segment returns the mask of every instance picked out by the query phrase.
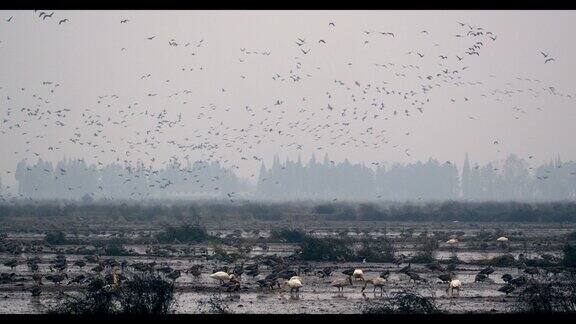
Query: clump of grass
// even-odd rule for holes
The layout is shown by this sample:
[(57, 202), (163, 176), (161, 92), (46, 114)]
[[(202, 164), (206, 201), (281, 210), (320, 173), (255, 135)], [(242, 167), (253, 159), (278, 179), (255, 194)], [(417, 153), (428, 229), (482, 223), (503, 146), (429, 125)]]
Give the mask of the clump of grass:
[(175, 301), (174, 296), (174, 283), (156, 275), (143, 274), (135, 276), (124, 285), (120, 291), (118, 300), (120, 305), (121, 312), (128, 314), (166, 314), (170, 312)]
[(492, 266), (503, 267), (509, 267), (517, 265), (517, 262), (513, 255), (509, 254), (505, 254), (500, 256), (496, 256), (489, 260), (488, 264)]
[(62, 231), (54, 231), (56, 232), (51, 232), (47, 233), (44, 239), (46, 243), (53, 245), (61, 245), (69, 243), (64, 232)]
[(118, 256), (133, 255), (133, 253), (129, 251), (128, 251), (123, 247), (122, 240), (120, 239), (112, 239), (107, 242), (106, 241), (103, 247), (104, 249), (104, 255), (111, 256)]
[(394, 259), (394, 248), (391, 242), (385, 238), (381, 238), (376, 240), (364, 240), (360, 242), (361, 248), (355, 253), (360, 258), (365, 258), (369, 262), (392, 262)]
[(347, 239), (330, 238), (318, 239), (307, 235), (301, 245), (301, 259), (309, 261), (344, 261), (353, 260), (355, 257), (354, 251), (350, 247), (350, 243)]
[(506, 267), (512, 267), (517, 265), (518, 263), (514, 256), (510, 254), (503, 254), (505, 255), (496, 256), (492, 258), (488, 259), (478, 260), (474, 261), (470, 261), (469, 263), (474, 264), (487, 266)]
[(203, 242), (207, 241), (210, 237), (206, 230), (199, 226), (185, 225), (180, 227), (166, 226), (164, 230), (156, 235), (156, 239), (161, 243), (184, 243)]
[(282, 242), (291, 243), (300, 243), (304, 241), (306, 237), (306, 233), (304, 231), (297, 229), (281, 229), (279, 230), (272, 230), (270, 236), (271, 240), (278, 240)]
[(247, 253), (244, 251), (230, 251), (230, 252), (225, 249), (219, 244), (214, 244), (213, 246), (212, 244), (213, 254), (213, 258), (217, 260), (228, 262), (234, 262), (238, 260), (243, 259), (247, 257)]
[(434, 237), (427, 235), (427, 233), (423, 233), (419, 238), (419, 250), (416, 255), (412, 257), (411, 262), (416, 263), (429, 263), (435, 260), (436, 253), (439, 246), (437, 239)]
[(76, 296), (64, 294), (57, 304), (49, 310), (50, 313), (83, 315), (90, 314), (166, 314), (170, 312), (174, 304), (174, 284), (158, 275), (145, 273), (137, 273), (119, 287), (116, 288), (106, 283), (103, 279), (99, 278), (94, 279), (88, 286), (87, 291)]
[(563, 251), (564, 256), (563, 257), (563, 262), (565, 266), (570, 267), (576, 267), (576, 246), (575, 246), (568, 244), (564, 246)]
[(556, 266), (560, 263), (558, 259), (553, 256), (549, 254), (544, 254), (537, 258), (533, 258), (527, 259), (524, 261), (527, 266), (532, 267), (543, 267), (541, 268)]
[(566, 282), (554, 281), (540, 282), (530, 281), (518, 296), (518, 302), (517, 307), (519, 311), (527, 313), (576, 313), (576, 280), (573, 278)]
[(199, 300), (197, 308), (198, 313), (219, 314), (228, 314), (233, 313), (226, 304), (224, 299), (218, 294), (213, 294), (206, 300)]
[(425, 297), (415, 292), (405, 291), (398, 291), (400, 292), (395, 292), (388, 298), (374, 299), (363, 305), (361, 309), (363, 314), (428, 314), (441, 313), (432, 298)]

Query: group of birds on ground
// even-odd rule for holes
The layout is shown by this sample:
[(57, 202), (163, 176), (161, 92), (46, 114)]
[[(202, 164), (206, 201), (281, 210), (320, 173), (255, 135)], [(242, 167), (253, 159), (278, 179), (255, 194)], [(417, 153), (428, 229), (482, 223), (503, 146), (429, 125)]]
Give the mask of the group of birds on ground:
[[(342, 271), (343, 277), (337, 278), (331, 281), (330, 285), (336, 288), (339, 293), (343, 292), (345, 287), (353, 286), (355, 281), (360, 281), (364, 283), (361, 287), (361, 292), (365, 291), (368, 285), (372, 285), (374, 294), (378, 290), (383, 293), (391, 273), (389, 269), (380, 272), (379, 276), (366, 280), (363, 269), (353, 267)], [(298, 272), (291, 270), (284, 270), (270, 273), (263, 279), (257, 280), (260, 287), (269, 289), (286, 287), (290, 289), (291, 294), (298, 294), (300, 289), (304, 286), (303, 280), (299, 268)], [(211, 274), (210, 278), (217, 280), (225, 291), (239, 291), (241, 286), (241, 282), (238, 278), (242, 275), (243, 271), (238, 266), (232, 271), (218, 271)], [(462, 284), (453, 271), (448, 271), (436, 261), (426, 265), (431, 270), (438, 270), (444, 272), (436, 277), (442, 282), (447, 284), (446, 293), (450, 296), (459, 295)], [(523, 275), (515, 277), (507, 273), (501, 276), (505, 284), (497, 290), (507, 295), (513, 292), (517, 288), (521, 287), (528, 283), (529, 279)], [(411, 281), (418, 282), (428, 282), (411, 269), (411, 262), (397, 271), (397, 273), (407, 276)], [(490, 274), (494, 273), (495, 269), (489, 266), (480, 270), (476, 276), (474, 282), (486, 282)], [(329, 277), (335, 267), (327, 267), (315, 272), (318, 277), (322, 278)], [(527, 267), (523, 270), (527, 274), (534, 275), (539, 273), (538, 268)], [(454, 271), (455, 265), (448, 265)], [(257, 272), (250, 274), (256, 276)], [(251, 266), (257, 268), (257, 264)]]
[[(41, 260), (38, 256), (26, 259), (26, 265), (32, 273), (31, 277), (35, 284), (30, 290), (33, 296), (38, 296), (42, 293), (43, 279), (50, 281), (58, 286), (67, 281), (67, 285), (75, 284), (79, 285), (88, 283), (92, 280), (103, 276), (106, 281), (117, 286), (127, 277), (122, 273), (130, 267), (136, 271), (161, 273), (169, 279), (175, 281), (182, 276), (182, 272), (167, 265), (158, 264), (154, 262), (130, 262), (126, 260), (118, 261), (113, 258), (100, 259), (97, 255), (88, 255), (74, 261), (72, 265), (82, 270), (89, 263), (97, 263), (89, 272), (84, 271), (70, 278), (66, 271), (71, 266), (64, 254), (58, 254), (49, 263), (49, 274), (42, 274), (38, 266)], [(272, 290), (276, 288), (289, 288), (291, 293), (298, 293), (303, 286), (303, 274), (314, 270), (309, 266), (299, 266), (297, 271), (290, 269), (286, 259), (274, 255), (264, 257), (261, 261), (262, 265), (271, 268), (271, 272), (255, 282), (261, 289)], [(245, 275), (255, 278), (261, 274), (259, 263), (253, 263), (245, 266), (243, 262), (231, 268), (227, 267), (218, 267), (208, 276), (217, 281), (221, 289), (229, 292), (240, 291), (242, 282), (240, 278)], [(390, 274), (390, 270), (382, 271), (379, 277), (366, 280), (363, 269), (351, 267), (341, 272), (345, 276), (331, 281), (330, 285), (342, 293), (346, 286), (353, 286), (354, 281), (363, 281), (362, 291), (363, 293), (369, 284), (373, 286), (375, 293), (377, 288), (382, 292)], [(184, 271), (198, 279), (203, 274), (204, 264), (195, 264)], [(0, 284), (20, 282), (25, 279), (16, 280), (16, 273), (2, 273), (0, 277)], [(315, 275), (321, 279), (331, 275), (335, 267), (325, 267), (316, 271)], [(415, 281), (423, 279), (414, 277), (415, 273), (411, 271), (410, 264), (397, 272), (406, 275)], [(3, 262), (4, 266), (14, 269), (20, 262), (16, 259), (10, 259)], [(451, 288), (458, 290), (461, 285), (457, 279), (450, 281)]]
[[(152, 177), (156, 164), (176, 164), (178, 172), (191, 179), (203, 170), (185, 170), (182, 160), (217, 161), (232, 171), (263, 160), (261, 148), (271, 144), (295, 154), (305, 150), (312, 152), (331, 149), (367, 149), (381, 151), (385, 146), (411, 157), (411, 148), (400, 143), (399, 138), (414, 135), (415, 129), (399, 129), (391, 124), (394, 120), (404, 121), (424, 115), (426, 111), (435, 109), (432, 103), (467, 105), (474, 100), (471, 96), (455, 94), (472, 89), (481, 94), (480, 98), (502, 103), (526, 96), (534, 98), (549, 96), (572, 99), (572, 95), (558, 90), (533, 77), (517, 76), (515, 83), (509, 82), (500, 87), (491, 87), (487, 80), (465, 78), (475, 63), (497, 38), (495, 32), (469, 23), (459, 22), (457, 33), (449, 37), (463, 47), (452, 53), (442, 46), (429, 29), (420, 31), (417, 36), (403, 35), (399, 32), (367, 29), (358, 31), (358, 41), (367, 48), (378, 42), (391, 42), (402, 37), (415, 37), (423, 48), (411, 50), (395, 61), (366, 62), (379, 70), (376, 78), (349, 78), (337, 75), (323, 83), (323, 89), (312, 94), (297, 90), (311, 80), (325, 78), (326, 67), (311, 63), (308, 58), (318, 52), (321, 56), (331, 44), (337, 42), (339, 26), (335, 21), (328, 21), (326, 30), (319, 30), (317, 35), (295, 37), (294, 53), (287, 51), (293, 60), (268, 79), (254, 82), (271, 82), (286, 90), (286, 97), (280, 98), (263, 94), (260, 103), (240, 102), (222, 104), (235, 89), (219, 86), (193, 109), (186, 108), (199, 97), (195, 89), (174, 81), (183, 73), (198, 77), (209, 69), (200, 58), (206, 55), (209, 41), (204, 39), (183, 41), (161, 35), (142, 36), (143, 41), (155, 44), (165, 38), (170, 49), (184, 51), (178, 67), (171, 63), (165, 67), (175, 78), (162, 78), (144, 69), (134, 76), (142, 93), (131, 97), (113, 93), (104, 93), (78, 108), (61, 107), (59, 92), (74, 80), (43, 81), (41, 86), (31, 84), (14, 88), (0, 87), (1, 104), (6, 107), (2, 120), (1, 134), (17, 136), (25, 140), (26, 146), (12, 153), (26, 159), (39, 158), (36, 146), (57, 152), (70, 152), (71, 146), (87, 153), (86, 159), (94, 161), (94, 168), (86, 168), (93, 173), (107, 161), (123, 164), (132, 173), (141, 172), (143, 177)], [(242, 80), (250, 80), (253, 64), (262, 65), (268, 57), (281, 54), (267, 49), (251, 50), (243, 47), (239, 49)], [(454, 96), (446, 103), (440, 103), (432, 94), (437, 91), (447, 91)], [(51, 19), (56, 12), (34, 12), (43, 22)], [(121, 18), (117, 23), (122, 26), (139, 23), (136, 19)], [(344, 69), (354, 69), (357, 63), (342, 62)], [(547, 53), (542, 52), (546, 64), (556, 60)], [(170, 191), (173, 184), (166, 181), (161, 188)], [(184, 139), (176, 138), (175, 133), (187, 131)], [(147, 198), (135, 188), (134, 197)], [(14, 25), (18, 22), (12, 16), (5, 21)], [(57, 24), (72, 23), (66, 17)], [(121, 174), (127, 182), (133, 174)], [(528, 107), (523, 108), (518, 115), (529, 112)], [(124, 46), (122, 55), (130, 55)], [(225, 116), (235, 113), (232, 121)], [(122, 130), (123, 136), (111, 135)], [(172, 153), (158, 153), (166, 148)], [(72, 186), (69, 190), (83, 190)], [(5, 198), (14, 197), (9, 192)], [(479, 119), (471, 114), (470, 119)]]
[[(43, 274), (39, 266), (42, 262), (39, 256), (28, 257), (25, 261), (34, 284), (29, 290), (33, 296), (41, 296), (44, 278), (58, 287), (67, 280), (67, 285), (82, 285), (89, 284), (97, 279), (106, 281), (115, 289), (119, 288), (131, 270), (147, 273), (157, 273), (174, 282), (185, 273), (198, 279), (207, 271), (210, 278), (218, 282), (219, 291), (234, 292), (245, 291), (249, 285), (256, 285), (265, 291), (290, 289), (290, 295), (297, 295), (305, 285), (305, 276), (313, 276), (323, 279), (332, 277), (338, 266), (327, 266), (319, 268), (307, 263), (294, 263), (296, 255), (281, 257), (275, 254), (257, 256), (247, 263), (243, 261), (232, 266), (216, 266), (208, 272), (204, 263), (196, 263), (179, 270), (163, 262), (148, 262), (123, 260), (119, 261), (114, 258), (102, 258), (96, 254), (85, 255), (70, 262), (62, 252), (58, 252), (48, 263), (47, 269), (50, 272)], [(431, 281), (418, 274), (419, 270), (412, 268), (412, 263), (406, 255), (398, 254), (391, 263), (399, 270), (387, 269), (382, 270), (377, 277), (366, 278), (365, 274), (366, 268), (357, 266), (344, 269), (341, 276), (331, 280), (330, 286), (336, 288), (338, 293), (343, 293), (345, 288), (354, 286), (355, 282), (361, 281), (360, 291), (364, 293), (368, 286), (372, 286), (373, 292), (383, 294), (392, 273), (396, 273), (400, 279), (405, 278), (414, 283), (426, 283)], [(528, 284), (533, 277), (543, 273), (538, 267), (527, 266), (524, 254), (519, 254), (517, 262), (518, 276), (506, 273), (500, 277), (506, 283), (497, 290), (507, 295)], [(439, 260), (425, 264), (425, 268), (439, 274), (432, 277), (447, 285), (445, 293), (451, 297), (460, 295), (462, 281), (457, 278), (457, 263), (449, 262), (443, 265)], [(490, 278), (496, 271), (492, 265), (479, 270), (474, 279), (474, 283), (495, 283)], [(13, 273), (0, 273), (0, 284), (16, 284), (22, 286), (26, 280), (25, 276), (19, 276)], [(23, 263), (17, 257), (2, 261), (3, 266), (13, 269)], [(550, 267), (545, 269), (547, 276), (550, 272), (555, 276), (565, 270), (561, 267)], [(71, 266), (76, 267), (81, 271), (73, 276), (68, 276)], [(213, 258), (204, 247), (201, 255), (208, 260)], [(159, 247), (147, 251), (154, 255), (160, 255)], [(500, 243), (509, 241), (507, 237), (502, 236), (495, 240)], [(27, 251), (31, 253), (43, 250), (31, 247)], [(242, 276), (252, 277), (254, 281), (242, 280)], [(83, 271), (89, 264), (96, 264), (87, 271)], [(179, 250), (169, 247), (174, 253)], [(451, 239), (453, 243), (459, 241)], [(191, 249), (184, 249), (188, 253)], [(365, 258), (362, 263), (367, 263)]]
[[(72, 264), (82, 270), (89, 262), (98, 264), (90, 269), (92, 273), (87, 272), (81, 273), (72, 278), (68, 277), (66, 270), (69, 266), (66, 257), (62, 254), (58, 254), (49, 264), (50, 273), (42, 275), (38, 266), (41, 260), (36, 256), (25, 261), (31, 273), (35, 286), (31, 288), (32, 295), (37, 296), (41, 294), (42, 279), (44, 278), (52, 282), (56, 285), (60, 285), (63, 281), (68, 280), (68, 284), (84, 284), (90, 282), (94, 275), (99, 276), (107, 270), (113, 270), (105, 276), (106, 280), (118, 284), (124, 277), (119, 270), (131, 267), (135, 270), (143, 272), (155, 272), (162, 273), (168, 278), (174, 281), (178, 279), (182, 273), (167, 265), (162, 265), (155, 262), (135, 262), (131, 264), (126, 260), (119, 262), (112, 258), (102, 260), (93, 255), (89, 255), (75, 261)], [(291, 269), (284, 264), (285, 260), (276, 256), (269, 256), (262, 261), (263, 265), (268, 265), (272, 267), (272, 272), (256, 282), (261, 288), (271, 290), (275, 288), (289, 288), (292, 293), (297, 293), (304, 285), (301, 272), (309, 273), (312, 268), (299, 266), (297, 271)], [(364, 292), (368, 285), (372, 285), (374, 293), (378, 289), (382, 293), (391, 273), (389, 269), (382, 271), (378, 277), (366, 279), (364, 272), (361, 268), (352, 267), (342, 271), (343, 277), (335, 279), (329, 284), (333, 287), (337, 288), (338, 292), (343, 292), (345, 287), (353, 286), (355, 280), (363, 282), (360, 292)], [(208, 276), (219, 282), (221, 289), (231, 292), (240, 290), (242, 282), (239, 278), (244, 274), (253, 277), (260, 275), (258, 262), (248, 265), (242, 263), (232, 268), (224, 267), (218, 268)], [(447, 291), (450, 290), (450, 295), (455, 289), (458, 293), (462, 284), (451, 272), (448, 276), (444, 275), (437, 276), (441, 281), (449, 284)], [(406, 266), (401, 268), (397, 272), (406, 276), (412, 281), (427, 281), (411, 270), (411, 262)], [(186, 272), (198, 278), (202, 275), (204, 266), (199, 263), (190, 267)], [(331, 275), (335, 267), (326, 267), (316, 271), (315, 275), (323, 279)], [(0, 284), (13, 282), (16, 275), (15, 273), (8, 274), (2, 273)], [(507, 283), (517, 285), (521, 284), (521, 276), (513, 280), (509, 274), (502, 277)], [(11, 259), (4, 262), (4, 266), (13, 268), (18, 265), (18, 259)], [(495, 270), (487, 267), (479, 273), (488, 275)], [(429, 265), (430, 269), (438, 269), (439, 265), (436, 263), (434, 267)], [(500, 291), (505, 292), (503, 287)]]

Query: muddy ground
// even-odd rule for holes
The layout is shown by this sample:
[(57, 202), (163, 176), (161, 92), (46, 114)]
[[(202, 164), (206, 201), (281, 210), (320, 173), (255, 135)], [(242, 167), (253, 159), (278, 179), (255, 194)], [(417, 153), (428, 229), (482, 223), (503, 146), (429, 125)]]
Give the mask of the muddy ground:
[[(441, 310), (453, 313), (501, 313), (514, 311), (516, 306), (514, 294), (508, 296), (498, 290), (504, 283), (501, 276), (506, 273), (518, 276), (523, 269), (516, 267), (497, 267), (486, 282), (475, 282), (475, 276), (485, 265), (478, 263), (503, 254), (511, 254), (517, 258), (521, 253), (530, 258), (540, 258), (544, 255), (555, 260), (560, 259), (567, 234), (576, 231), (576, 226), (569, 224), (515, 224), (433, 223), (324, 222), (306, 225), (305, 232), (318, 237), (342, 236), (373, 238), (385, 236), (391, 241), (397, 254), (416, 255), (418, 248), (417, 236), (423, 231), (460, 238), (456, 248), (442, 241), (435, 255), (437, 260), (444, 261), (456, 255), (459, 261), (454, 272), (463, 284), (459, 296), (449, 297), (445, 291), (447, 285), (438, 279), (439, 272), (431, 270), (423, 264), (411, 264), (412, 271), (425, 278), (426, 282), (414, 282), (397, 270), (408, 264), (378, 263), (370, 260), (351, 262), (291, 261), (291, 268), (305, 267), (310, 271), (301, 274), (304, 286), (297, 295), (286, 291), (259, 289), (257, 282), (271, 271), (262, 265), (258, 277), (242, 276), (242, 288), (240, 292), (225, 292), (209, 276), (215, 268), (227, 265), (232, 266), (259, 256), (274, 255), (285, 257), (298, 253), (299, 245), (295, 243), (271, 242), (270, 229), (286, 224), (264, 224), (258, 228), (251, 224), (240, 224), (234, 227), (207, 226), (210, 234), (221, 237), (235, 237), (255, 240), (244, 261), (228, 262), (212, 258), (214, 245), (207, 244), (124, 244), (124, 249), (135, 255), (113, 257), (117, 261), (140, 262), (152, 262), (181, 271), (181, 277), (176, 279), (176, 313), (193, 313), (209, 311), (203, 303), (212, 297), (234, 313), (359, 313), (363, 304), (374, 298), (386, 298), (391, 292), (409, 289), (433, 298)], [(58, 285), (45, 279), (41, 295), (34, 298), (29, 290), (35, 285), (25, 260), (36, 256), (40, 258), (38, 271), (44, 275), (57, 273), (49, 264), (59, 252), (66, 256), (68, 265), (64, 271), (70, 279), (80, 274), (98, 276), (92, 269), (99, 263), (89, 261), (83, 268), (73, 265), (74, 261), (93, 254), (97, 248), (88, 242), (105, 241), (114, 237), (135, 238), (150, 236), (161, 230), (157, 226), (138, 224), (131, 228), (107, 226), (100, 224), (89, 224), (81, 231), (68, 229), (67, 235), (83, 239), (82, 245), (49, 245), (44, 242), (45, 233), (55, 227), (46, 228), (37, 221), (34, 226), (25, 226), (21, 221), (3, 222), (4, 243), (12, 247), (20, 245), (19, 249), (0, 253), (0, 273), (15, 274), (9, 282), (0, 283), (0, 313), (45, 313), (63, 292), (73, 293), (83, 289), (81, 285), (70, 283), (69, 278)], [(370, 286), (362, 293), (362, 282), (358, 281), (340, 293), (329, 284), (335, 279), (344, 276), (341, 272), (349, 267), (362, 268), (367, 279), (377, 277), (382, 270), (389, 270), (391, 274), (382, 294), (373, 292)], [(483, 246), (478, 238), (479, 232), (505, 233), (511, 240), (503, 245), (490, 238)], [(204, 266), (201, 276), (197, 278), (184, 272), (196, 263)], [(315, 272), (328, 266), (335, 267), (330, 277), (320, 278)], [(3, 263), (14, 258), (19, 261), (13, 269)], [(100, 254), (100, 260), (112, 257)], [(224, 246), (228, 250), (234, 247)]]

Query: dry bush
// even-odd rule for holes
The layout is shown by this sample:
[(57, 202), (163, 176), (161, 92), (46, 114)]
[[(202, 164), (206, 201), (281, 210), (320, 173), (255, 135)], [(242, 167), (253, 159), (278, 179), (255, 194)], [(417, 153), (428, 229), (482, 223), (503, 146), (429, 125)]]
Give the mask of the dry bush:
[(390, 296), (382, 298), (374, 299), (363, 305), (361, 309), (363, 314), (432, 314), (440, 312), (435, 303), (434, 299), (422, 296), (416, 292), (406, 291), (393, 292)]
[(48, 312), (59, 314), (75, 314), (79, 315), (92, 314), (165, 314), (170, 312), (174, 304), (174, 287), (173, 283), (157, 275), (144, 273), (137, 273), (125, 282), (124, 282), (120, 288), (115, 289), (100, 278), (93, 279), (88, 286), (86, 291), (76, 295), (63, 294), (61, 300)]
[(518, 303), (517, 305), (518, 311), (526, 313), (576, 313), (576, 280), (572, 278), (566, 281), (543, 281), (537, 282), (535, 281), (528, 283), (518, 296)]
[(233, 313), (226, 304), (226, 300), (218, 294), (212, 294), (208, 299), (204, 300), (198, 300), (197, 312), (203, 314), (228, 314)]

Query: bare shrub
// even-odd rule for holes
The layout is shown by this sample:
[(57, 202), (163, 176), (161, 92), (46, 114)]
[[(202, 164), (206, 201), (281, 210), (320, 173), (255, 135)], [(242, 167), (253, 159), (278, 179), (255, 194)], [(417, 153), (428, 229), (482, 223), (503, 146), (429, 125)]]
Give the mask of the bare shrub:
[(161, 243), (184, 243), (203, 242), (209, 239), (210, 237), (205, 229), (199, 226), (185, 225), (178, 227), (170, 226), (166, 226), (163, 231), (157, 234), (156, 239)]
[(563, 248), (563, 255), (564, 253), (563, 262), (564, 264), (569, 267), (576, 267), (576, 247), (568, 244)]
[(272, 230), (270, 236), (271, 239), (275, 240), (279, 240), (282, 242), (295, 243), (299, 243), (304, 241), (306, 237), (306, 233), (304, 231), (297, 229), (282, 229), (278, 230)]
[(539, 282), (533, 281), (529, 282), (518, 296), (518, 309), (520, 312), (533, 313), (576, 313), (576, 281), (572, 277), (568, 282), (552, 281)]
[(321, 261), (336, 261), (351, 260), (356, 256), (345, 239), (327, 238), (322, 239), (306, 236), (306, 237), (301, 245), (301, 257), (303, 260), (314, 261), (314, 260)]
[(406, 291), (400, 291), (398, 292), (394, 292), (389, 296), (382, 298), (374, 299), (363, 305), (361, 309), (363, 314), (431, 314), (440, 312), (435, 303), (434, 299), (422, 296), (416, 292)]
[(173, 282), (168, 281), (157, 275), (147, 274), (139, 274), (134, 276), (131, 280), (125, 283), (119, 291), (119, 301), (122, 313), (133, 314), (164, 314), (169, 313), (174, 301), (174, 286)]
[(369, 262), (392, 262), (394, 259), (394, 248), (391, 242), (385, 238), (380, 238), (375, 240), (365, 240), (361, 241), (361, 247), (356, 253), (359, 258), (365, 258)]
[(431, 236), (427, 235), (427, 233), (423, 233), (419, 239), (419, 250), (417, 254), (411, 259), (411, 262), (418, 263), (429, 263), (435, 261), (436, 252), (439, 246), (437, 239)]
[(198, 300), (197, 313), (222, 314), (228, 314), (232, 313), (232, 312), (226, 303), (226, 299), (221, 297), (220, 294), (212, 294), (208, 299), (204, 300)]
[(116, 289), (99, 278), (93, 279), (88, 286), (86, 291), (77, 295), (63, 294), (59, 301), (49, 312), (61, 314), (165, 314), (170, 312), (174, 302), (174, 287), (172, 283), (157, 275), (151, 274), (139, 273), (135, 274), (120, 287)]

